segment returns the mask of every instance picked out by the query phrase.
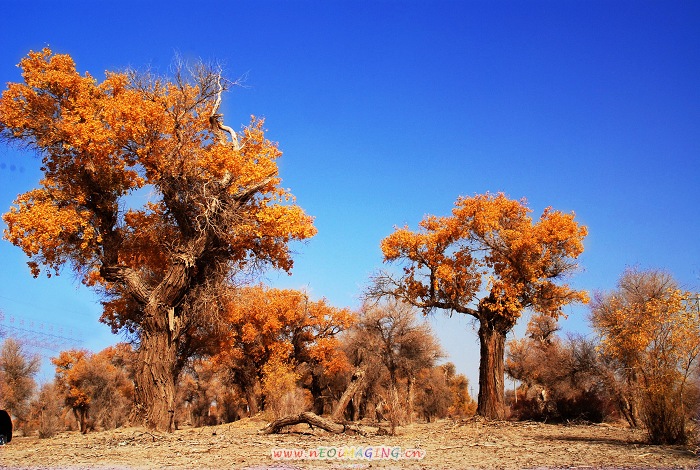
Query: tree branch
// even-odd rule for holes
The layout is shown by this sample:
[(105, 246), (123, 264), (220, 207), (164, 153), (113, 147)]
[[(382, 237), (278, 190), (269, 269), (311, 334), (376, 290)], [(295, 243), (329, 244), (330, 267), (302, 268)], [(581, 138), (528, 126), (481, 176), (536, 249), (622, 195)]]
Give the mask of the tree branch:
[(137, 302), (143, 304), (147, 303), (150, 294), (150, 290), (143, 281), (138, 273), (134, 269), (124, 266), (102, 266), (100, 270), (100, 275), (109, 282), (122, 283)]
[(293, 415), (280, 418), (274, 421), (261, 430), (260, 433), (265, 434), (277, 434), (285, 427), (302, 423), (306, 423), (312, 426), (315, 426), (335, 434), (340, 434), (348, 432), (358, 434), (365, 436), (366, 432), (356, 425), (348, 425), (339, 423), (326, 419), (311, 412), (303, 412), (297, 415)]
[(220, 72), (217, 76), (217, 80), (218, 90), (216, 100), (209, 119), (210, 123), (214, 129), (214, 131), (221, 144), (225, 144), (227, 142), (223, 132), (225, 132), (229, 134), (231, 138), (231, 142), (236, 150), (240, 150), (240, 146), (236, 132), (231, 127), (224, 125), (222, 121), (223, 115), (218, 112), (221, 102), (221, 96), (224, 89), (223, 85), (221, 83), (221, 76)]

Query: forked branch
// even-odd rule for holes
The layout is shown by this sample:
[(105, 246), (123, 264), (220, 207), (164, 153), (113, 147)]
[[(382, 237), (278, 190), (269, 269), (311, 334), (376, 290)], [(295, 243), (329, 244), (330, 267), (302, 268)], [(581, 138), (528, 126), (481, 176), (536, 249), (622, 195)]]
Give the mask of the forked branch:
[(231, 142), (236, 150), (240, 150), (240, 146), (236, 132), (231, 127), (224, 124), (223, 121), (223, 115), (218, 112), (222, 101), (222, 93), (224, 89), (223, 85), (221, 83), (221, 76), (220, 72), (217, 76), (217, 82), (218, 90), (216, 100), (209, 119), (211, 125), (220, 143), (224, 145), (227, 141), (224, 132), (228, 133), (231, 138)]

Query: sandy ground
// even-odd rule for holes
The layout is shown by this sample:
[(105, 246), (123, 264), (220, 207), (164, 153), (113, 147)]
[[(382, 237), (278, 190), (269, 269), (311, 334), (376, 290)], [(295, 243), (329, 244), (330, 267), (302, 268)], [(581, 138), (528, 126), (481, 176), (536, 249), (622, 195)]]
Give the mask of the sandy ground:
[[(150, 432), (143, 428), (126, 428), (83, 435), (76, 432), (61, 433), (52, 438), (17, 437), (9, 444), (0, 448), (0, 468), (23, 469), (127, 469), (212, 469), (235, 468), (260, 469), (272, 468), (285, 469), (406, 468), (447, 469), (488, 468), (700, 468), (700, 461), (695, 447), (652, 446), (644, 444), (644, 432), (613, 425), (553, 425), (537, 423), (485, 422), (479, 420), (455, 421), (445, 420), (428, 424), (416, 424), (398, 428), (396, 436), (378, 435), (376, 427), (367, 426), (368, 436), (335, 435), (300, 425), (280, 435), (262, 435), (258, 432), (267, 423), (259, 419), (246, 419), (227, 425), (179, 430), (171, 434)], [(280, 449), (303, 454), (304, 459), (273, 457), (273, 452)]]

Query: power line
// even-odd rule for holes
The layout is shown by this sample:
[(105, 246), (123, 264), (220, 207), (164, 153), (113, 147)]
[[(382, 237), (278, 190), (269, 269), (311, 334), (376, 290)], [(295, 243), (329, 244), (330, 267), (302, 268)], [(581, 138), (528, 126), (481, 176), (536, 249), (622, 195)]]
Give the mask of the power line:
[(73, 334), (72, 330), (65, 333), (63, 327), (59, 326), (56, 331), (54, 325), (43, 322), (28, 321), (13, 315), (7, 316), (0, 309), (0, 336), (10, 336), (17, 340), (30, 349), (39, 350), (46, 350), (56, 352), (72, 348), (82, 344), (82, 340), (68, 335)]

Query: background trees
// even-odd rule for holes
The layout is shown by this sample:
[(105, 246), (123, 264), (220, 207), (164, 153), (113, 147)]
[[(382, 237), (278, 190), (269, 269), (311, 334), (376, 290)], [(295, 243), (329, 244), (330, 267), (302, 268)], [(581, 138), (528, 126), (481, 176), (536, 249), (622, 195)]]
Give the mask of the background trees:
[(14, 427), (18, 429), (25, 429), (30, 409), (30, 401), (36, 387), (34, 377), (39, 370), (40, 360), (38, 356), (32, 356), (25, 351), (20, 342), (12, 338), (6, 338), (0, 348), (0, 408), (8, 411), (15, 419)]
[(418, 320), (418, 312), (415, 307), (395, 299), (385, 299), (379, 302), (366, 301), (361, 309), (358, 321), (343, 338), (344, 349), (353, 368), (352, 372), (346, 375), (337, 390), (342, 391), (332, 415), (337, 419), (343, 416), (351, 420), (366, 418), (389, 421), (393, 431), (396, 425), (412, 422), (417, 417), (429, 420), (438, 417), (471, 415), (474, 410), (468, 392), (468, 382), (465, 376), (455, 374), (454, 366), (436, 364), (443, 354), (438, 342), (427, 324)]
[[(25, 251), (35, 277), (44, 269), (57, 274), (62, 265), (70, 265), (86, 285), (98, 285), (118, 297), (124, 297), (126, 310), (113, 310), (112, 319), (120, 325), (130, 324), (139, 337), (139, 355), (136, 393), (150, 428), (172, 430), (178, 353), (195, 319), (219, 309), (200, 310), (196, 297), (221, 285), (232, 273), (251, 266), (269, 265), (288, 271), (293, 266), (287, 242), (309, 238), (315, 233), (311, 218), (289, 200), (292, 194), (281, 188), (275, 161), (281, 155), (276, 145), (265, 138), (262, 121), (254, 121), (239, 134), (224, 124), (219, 109), (226, 83), (219, 70), (200, 66), (178, 68), (171, 79), (136, 73), (108, 73), (100, 84), (90, 74), (79, 75), (71, 57), (46, 50), (30, 53), (20, 64), (24, 83), (10, 83), (0, 99), (0, 137), (35, 149), (42, 157), (44, 176), (40, 187), (19, 196), (4, 219), (8, 226), (4, 236)], [(132, 207), (137, 199), (123, 200), (145, 187), (150, 195), (141, 207)]]
[(636, 426), (638, 414), (646, 427), (653, 443), (677, 443), (687, 441), (686, 421), (689, 413), (697, 412), (693, 407), (689, 408), (689, 387), (693, 383), (690, 379), (700, 351), (700, 315), (697, 304), (697, 295), (681, 290), (669, 274), (655, 270), (644, 271), (629, 269), (621, 276), (616, 291), (596, 294), (591, 311), (591, 321), (600, 338), (601, 351), (615, 369), (617, 391), (625, 405), (623, 409), (631, 424)]
[(73, 412), (81, 432), (86, 433), (91, 428), (97, 427), (108, 429), (121, 426), (128, 422), (132, 412), (134, 403), (133, 362), (133, 353), (128, 345), (122, 343), (114, 347), (110, 347), (96, 354), (83, 350), (62, 351), (57, 358), (51, 359), (56, 368), (56, 386), (66, 405)]
[[(388, 396), (385, 400), (388, 406), (392, 427), (403, 422), (412, 422), (416, 379), (419, 372), (433, 367), (443, 355), (442, 350), (427, 324), (417, 322), (415, 309), (409, 304), (393, 299), (380, 303), (366, 303), (363, 308), (359, 328), (361, 332), (362, 341), (376, 354), (388, 374), (389, 382)], [(405, 379), (406, 401), (400, 401), (398, 390), (400, 376)]]
[(308, 389), (314, 407), (319, 413), (323, 412), (323, 404), (321, 382), (325, 373), (333, 373), (347, 366), (346, 358), (339, 346), (338, 334), (352, 325), (356, 319), (350, 310), (333, 307), (324, 300), (313, 301), (303, 292), (286, 289), (273, 289), (259, 285), (232, 291), (226, 306), (226, 319), (227, 323), (220, 350), (213, 360), (221, 364), (228, 375), (229, 384), (238, 386), (247, 399), (249, 409), (252, 414), (259, 412), (262, 382), (266, 375), (276, 374), (280, 375), (297, 374), (296, 379)]
[(462, 374), (457, 374), (453, 363), (448, 362), (439, 366), (421, 370), (416, 381), (416, 398), (415, 409), (427, 423), (434, 419), (446, 417), (459, 418), (472, 416), (476, 410), (476, 403), (470, 396), (468, 379)]
[(457, 200), (451, 216), (445, 217), (427, 216), (421, 221), (417, 233), (405, 228), (399, 228), (380, 243), (386, 261), (396, 261), (403, 264), (403, 272), (398, 278), (386, 273), (377, 276), (374, 294), (395, 296), (428, 312), (439, 308), (473, 316), (479, 322), (480, 355), (478, 413), (484, 417), (504, 418), (504, 356), (505, 338), (526, 308), (556, 318), (565, 304), (588, 301), (586, 293), (571, 288), (560, 281), (576, 269), (575, 259), (582, 253), (586, 228), (575, 222), (574, 215), (546, 209), (537, 221), (533, 221), (524, 201), (511, 200), (502, 195), (485, 194)]
[(525, 338), (509, 341), (505, 365), (506, 374), (521, 382), (511, 402), (511, 413), (515, 418), (563, 422), (579, 420), (591, 422), (600, 422), (612, 416), (615, 410), (613, 395), (609, 387), (609, 369), (597, 352), (595, 342), (580, 336), (569, 336), (563, 340), (557, 333), (558, 329), (555, 319), (537, 314), (530, 320)]

